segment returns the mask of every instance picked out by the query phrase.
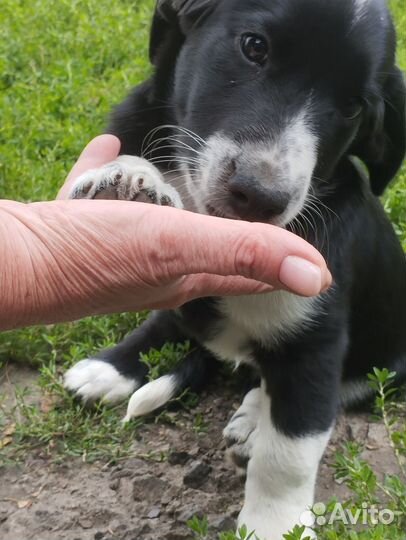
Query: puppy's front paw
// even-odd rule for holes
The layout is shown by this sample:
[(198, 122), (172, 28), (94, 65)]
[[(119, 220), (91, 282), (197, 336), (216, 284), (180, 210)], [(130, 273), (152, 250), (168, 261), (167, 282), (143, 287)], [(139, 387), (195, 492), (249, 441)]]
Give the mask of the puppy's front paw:
[(130, 394), (141, 385), (141, 381), (138, 381), (134, 378), (126, 377), (118, 372), (116, 368), (111, 364), (105, 361), (95, 358), (82, 360), (77, 363), (67, 371), (64, 377), (64, 387), (73, 392), (85, 402), (101, 399), (106, 402), (110, 402), (114, 403), (123, 399)]
[(109, 199), (135, 201), (179, 208), (183, 208), (183, 204), (177, 191), (171, 186), (165, 182), (159, 170), (152, 164), (145, 159), (133, 156), (121, 156), (114, 161), (98, 169), (93, 169), (86, 172), (77, 179), (70, 193), (69, 198), (74, 199)]
[(257, 433), (257, 427), (260, 403), (260, 389), (257, 388), (250, 391), (246, 396), (243, 402), (231, 419), (223, 431), (223, 435), (226, 441), (228, 448), (227, 454), (238, 468), (245, 469), (252, 454), (252, 450)]

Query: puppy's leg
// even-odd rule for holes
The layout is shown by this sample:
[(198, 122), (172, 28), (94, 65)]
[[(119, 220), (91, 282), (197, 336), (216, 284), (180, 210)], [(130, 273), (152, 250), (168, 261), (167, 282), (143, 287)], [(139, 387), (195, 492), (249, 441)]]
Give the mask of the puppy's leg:
[(120, 156), (114, 161), (100, 168), (87, 171), (78, 178), (72, 187), (69, 197), (73, 199), (113, 199), (126, 200), (150, 203), (165, 206), (171, 206), (183, 209), (183, 204), (177, 191), (170, 185), (166, 183), (160, 172), (153, 164), (142, 158), (134, 156)]
[[(261, 359), (263, 378), (260, 392), (258, 412), (258, 424), (250, 436), (251, 446), (251, 456), (248, 463), (244, 505), (239, 517), (239, 526), (246, 525), (248, 532), (254, 531), (259, 540), (282, 540), (284, 534), (300, 523), (301, 517), (313, 504), (315, 484), (319, 463), (329, 439), (338, 406), (342, 359), (346, 348), (346, 339), (340, 339), (327, 347), (318, 342), (319, 350), (304, 339), (302, 346), (287, 346), (283, 354)], [(309, 528), (303, 536), (314, 536)], [(293, 361), (292, 352), (297, 354)]]
[(258, 423), (261, 407), (261, 388), (256, 388), (248, 392), (239, 408), (232, 417), (223, 432), (228, 448), (227, 452), (229, 456), (238, 468), (246, 469), (249, 459), (251, 458), (254, 441), (258, 433)]
[[(259, 540), (282, 540), (285, 534), (300, 522), (301, 515), (312, 506), (318, 465), (330, 437), (331, 430), (316, 434), (310, 434), (300, 437), (292, 437), (280, 432), (270, 419), (271, 401), (265, 390), (262, 390), (261, 401), (261, 409), (256, 436), (250, 438), (252, 445), (251, 458), (248, 464), (244, 506), (239, 516), (239, 526), (246, 525), (248, 532), (254, 531)], [(312, 530), (306, 530), (304, 536), (314, 537)]]
[[(139, 361), (140, 353), (148, 352), (151, 347), (160, 348), (167, 341), (179, 341), (186, 338), (176, 325), (173, 314), (169, 312), (156, 312), (144, 324), (114, 348), (98, 353), (95, 357), (80, 361), (65, 374), (65, 387), (74, 392), (84, 400), (102, 399), (109, 402), (117, 401), (129, 395), (143, 385), (148, 371), (146, 365)], [(145, 159), (133, 156), (121, 156), (114, 161), (98, 169), (87, 171), (76, 180), (70, 192), (70, 198), (77, 199), (113, 199), (137, 201), (183, 208), (182, 202), (176, 190), (165, 182), (159, 170)], [(172, 380), (162, 381), (160, 389), (168, 395), (174, 390)]]
[(64, 384), (66, 388), (74, 392), (85, 401), (91, 401), (101, 398), (108, 402), (114, 402), (120, 400), (129, 395), (144, 384), (148, 370), (147, 366), (140, 361), (140, 353), (146, 353), (152, 348), (161, 348), (167, 341), (176, 342), (183, 341), (187, 338), (179, 329), (176, 323), (174, 314), (169, 311), (159, 311), (153, 313), (144, 323), (115, 347), (98, 353), (95, 357), (80, 361), (67, 371), (65, 375)]

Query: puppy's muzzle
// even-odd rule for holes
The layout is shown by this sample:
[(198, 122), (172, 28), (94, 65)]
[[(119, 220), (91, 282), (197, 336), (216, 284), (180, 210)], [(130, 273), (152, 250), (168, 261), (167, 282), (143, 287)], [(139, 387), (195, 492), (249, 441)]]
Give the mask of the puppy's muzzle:
[(216, 208), (211, 207), (211, 201), (208, 209), (210, 213), (224, 217), (228, 217), (250, 221), (274, 222), (279, 216), (284, 213), (287, 208), (291, 198), (289, 193), (281, 189), (281, 183), (279, 177), (272, 178), (272, 171), (268, 164), (261, 163), (253, 164), (240, 164), (233, 160), (224, 167), (225, 171), (221, 176), (215, 188), (217, 197), (213, 197), (213, 202), (217, 200)]

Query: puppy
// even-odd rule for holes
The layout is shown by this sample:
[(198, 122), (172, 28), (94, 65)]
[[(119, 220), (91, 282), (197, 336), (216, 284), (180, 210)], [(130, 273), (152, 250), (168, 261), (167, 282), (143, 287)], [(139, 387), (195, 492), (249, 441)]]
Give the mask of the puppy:
[[(252, 297), (214, 298), (192, 301), (178, 310), (154, 312), (144, 324), (115, 347), (78, 363), (66, 373), (65, 385), (85, 400), (101, 398), (111, 401), (130, 395), (127, 418), (145, 414), (167, 402), (186, 386), (197, 388), (213, 358), (251, 365), (261, 377), (261, 386), (250, 391), (224, 431), (238, 462), (248, 462), (244, 504), (238, 520), (262, 540), (278, 540), (297, 523), (302, 512), (312, 505), (317, 470), (341, 403), (355, 403), (369, 396), (366, 375), (375, 366), (397, 371), (399, 380), (406, 375), (406, 266), (404, 254), (378, 199), (399, 168), (406, 150), (405, 83), (395, 63), (395, 33), (385, 0), (162, 0), (157, 3), (151, 31), (150, 56), (156, 71), (150, 79), (136, 88), (114, 114), (109, 130), (121, 139), (123, 156), (100, 170), (88, 172), (76, 181), (71, 198), (110, 197), (173, 205), (216, 216), (262, 222), (284, 227), (307, 239), (323, 253), (334, 276), (334, 287), (316, 299), (280, 292)], [(140, 353), (162, 346), (166, 341), (192, 340), (192, 350), (174, 372), (146, 385), (146, 366), (138, 360)]]

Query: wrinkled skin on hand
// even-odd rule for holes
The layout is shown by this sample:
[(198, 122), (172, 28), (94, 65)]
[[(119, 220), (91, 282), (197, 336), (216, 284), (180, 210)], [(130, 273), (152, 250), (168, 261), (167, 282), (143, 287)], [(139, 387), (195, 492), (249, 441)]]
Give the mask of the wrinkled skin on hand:
[[(307, 296), (317, 295), (331, 284), (331, 276), (321, 255), (309, 244), (288, 232), (270, 225), (240, 222), (195, 214), (173, 208), (123, 201), (91, 200), (66, 201), (59, 200), (54, 202), (25, 204), (8, 201), (0, 201), (0, 258), (3, 262), (0, 285), (3, 296), (0, 329), (7, 329), (24, 325), (72, 320), (89, 315), (148, 309), (176, 307), (192, 299), (203, 296), (262, 293), (282, 288)], [(59, 195), (63, 200), (73, 180), (88, 169), (97, 167), (115, 158), (119, 151), (119, 141), (113, 136), (105, 135), (92, 140), (73, 169)]]

